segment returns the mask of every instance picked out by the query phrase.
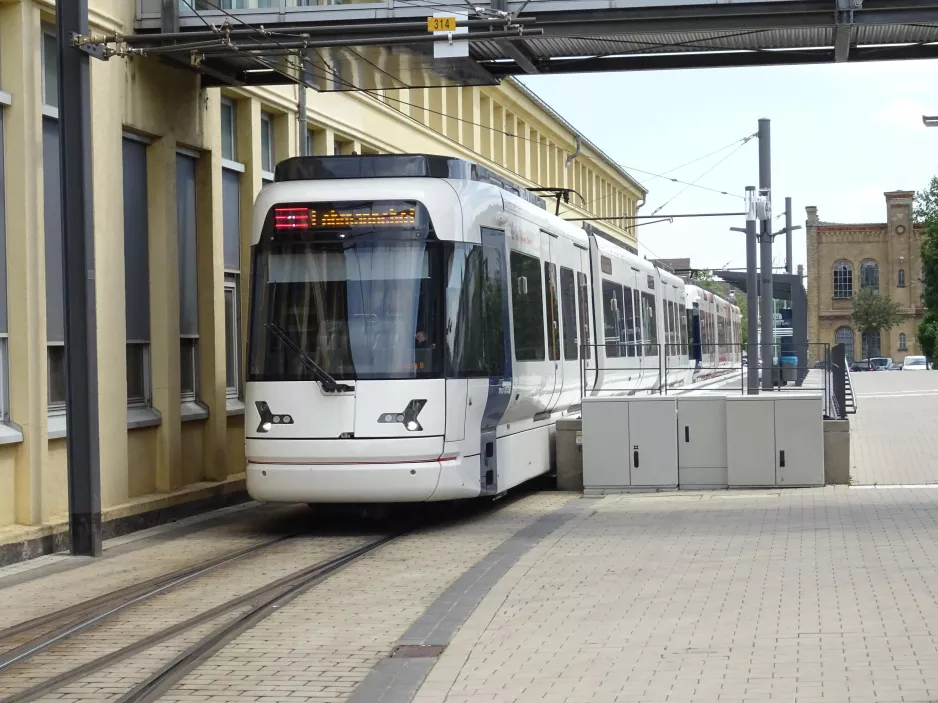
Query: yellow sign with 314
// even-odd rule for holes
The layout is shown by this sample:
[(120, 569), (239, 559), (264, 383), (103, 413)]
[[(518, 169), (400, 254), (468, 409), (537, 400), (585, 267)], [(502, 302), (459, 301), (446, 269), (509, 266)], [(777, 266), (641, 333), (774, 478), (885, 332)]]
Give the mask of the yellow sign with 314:
[(456, 22), (456, 17), (449, 16), (447, 17), (431, 17), (427, 18), (427, 26), (429, 32), (452, 32), (457, 29)]

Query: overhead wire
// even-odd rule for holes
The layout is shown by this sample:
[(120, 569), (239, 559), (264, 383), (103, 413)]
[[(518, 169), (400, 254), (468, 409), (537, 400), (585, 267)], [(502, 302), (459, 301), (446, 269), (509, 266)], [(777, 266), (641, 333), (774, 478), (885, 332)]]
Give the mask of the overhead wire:
[[(395, 98), (380, 91), (360, 88), (341, 76), (338, 72), (328, 66), (325, 60), (315, 49), (314, 51), (322, 63), (322, 68), (326, 73), (323, 78), (328, 81), (331, 73), (333, 82), (338, 81), (354, 91), (364, 94), (373, 100), (380, 103), (389, 100), (399, 104), (422, 110), (426, 113), (438, 115), (448, 119), (478, 127), (502, 134), (508, 137), (540, 144), (539, 140), (528, 138), (491, 125), (486, 125), (459, 117), (455, 117), (451, 115), (425, 106)], [(700, 185), (695, 182), (688, 182), (673, 178), (661, 173), (650, 172), (636, 167), (616, 164), (625, 171), (632, 171), (648, 175), (657, 178), (665, 178), (672, 182), (682, 184), (686, 186), (681, 192), (682, 193), (692, 186), (703, 190), (733, 197), (743, 197), (728, 192)], [(289, 52), (284, 58), (286, 63), (298, 72), (295, 76), (283, 70), (275, 64), (267, 61), (262, 57), (250, 54), (246, 54), (268, 68), (289, 79), (293, 82), (297, 82), (302, 73), (302, 67), (296, 65), (289, 60), (293, 52)], [(234, 15), (211, 0), (202, 1), (211, 6), (239, 24), (248, 27), (253, 26)], [(182, 0), (205, 25), (220, 35), (219, 29), (208, 21), (192, 4), (191, 0)], [(434, 130), (446, 139), (458, 145), (462, 146), (458, 141), (438, 130)], [(301, 63), (309, 63), (314, 69), (319, 68), (307, 59), (300, 57)], [(430, 126), (410, 115), (405, 115), (414, 121), (425, 126)], [(264, 28), (255, 28), (269, 36), (274, 33)], [(375, 65), (363, 57), (352, 49), (348, 49), (373, 66)], [(739, 148), (754, 136), (753, 135), (743, 141)], [(229, 44), (236, 51), (243, 51), (236, 46)], [(724, 147), (710, 154), (719, 152), (728, 147)], [(706, 172), (695, 180), (699, 180), (708, 172)], [(253, 38), (256, 43), (261, 43), (259, 39)], [(393, 78), (390, 74), (379, 68), (384, 73)], [(308, 85), (303, 81), (299, 81), (301, 85)], [(524, 177), (516, 172), (511, 171), (520, 177)], [(271, 41), (279, 45), (275, 38)], [(675, 170), (682, 167), (677, 167), (668, 172)], [(694, 160), (698, 161), (706, 156)], [(589, 202), (582, 207), (589, 206)]]

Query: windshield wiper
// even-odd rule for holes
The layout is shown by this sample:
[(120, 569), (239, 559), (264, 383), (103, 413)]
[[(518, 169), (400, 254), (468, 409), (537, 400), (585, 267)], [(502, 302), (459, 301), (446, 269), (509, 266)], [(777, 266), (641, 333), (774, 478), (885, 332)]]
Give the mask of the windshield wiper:
[(274, 323), (267, 323), (266, 327), (289, 349), (297, 356), (307, 369), (313, 373), (322, 385), (324, 390), (328, 392), (351, 392), (355, 389), (347, 384), (339, 383), (296, 344), (283, 329)]

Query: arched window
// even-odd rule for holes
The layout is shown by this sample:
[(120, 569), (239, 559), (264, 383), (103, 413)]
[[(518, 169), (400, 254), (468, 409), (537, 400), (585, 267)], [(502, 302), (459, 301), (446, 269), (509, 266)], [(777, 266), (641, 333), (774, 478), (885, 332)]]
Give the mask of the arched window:
[(899, 269), (897, 279), (897, 287), (905, 287), (905, 273), (903, 269)]
[(853, 330), (849, 327), (841, 327), (836, 330), (835, 335), (835, 344), (844, 344), (847, 361), (852, 364), (855, 359), (854, 356), (854, 340), (855, 338)]
[(898, 351), (908, 351), (907, 346), (907, 338), (905, 333), (899, 333), (899, 342)]
[(880, 332), (877, 330), (862, 333), (862, 351), (864, 359), (881, 356), (880, 337)]
[(879, 270), (878, 263), (872, 260), (868, 260), (861, 263), (860, 270), (860, 285), (861, 289), (866, 288), (872, 289), (875, 294), (879, 294)]
[(833, 298), (848, 298), (852, 296), (853, 290), (853, 273), (852, 264), (848, 261), (844, 260), (840, 260), (834, 263), (833, 272)]

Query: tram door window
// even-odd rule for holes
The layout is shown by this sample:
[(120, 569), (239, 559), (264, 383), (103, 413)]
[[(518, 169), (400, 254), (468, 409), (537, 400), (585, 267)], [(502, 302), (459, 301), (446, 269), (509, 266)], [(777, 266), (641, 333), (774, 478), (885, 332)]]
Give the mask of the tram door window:
[(562, 321), (564, 360), (576, 360), (578, 356), (578, 335), (576, 315), (575, 282), (574, 272), (570, 268), (560, 267), (560, 290)]
[(626, 351), (628, 357), (636, 357), (636, 335), (635, 331), (636, 327), (635, 309), (633, 297), (633, 290), (629, 287), (625, 285), (624, 292), (625, 336), (624, 340), (627, 344)]
[(548, 262), (544, 262), (545, 292), (545, 299), (547, 314), (548, 360), (560, 360), (560, 327), (558, 316), (556, 269), (555, 264)]
[(581, 272), (577, 272), (578, 303), (579, 313), (579, 322), (582, 333), (582, 338), (584, 347), (583, 352), (583, 356), (586, 360), (591, 358), (591, 349), (590, 347), (591, 341), (589, 311), (588, 303), (589, 297), (589, 282), (587, 276)]
[(621, 333), (623, 328), (623, 312), (620, 305), (622, 297), (622, 286), (607, 280), (603, 278), (602, 285), (604, 332), (604, 340), (606, 344), (606, 357), (617, 357), (621, 356), (620, 342), (623, 341)]
[(640, 344), (643, 336), (642, 333), (643, 319), (641, 297), (640, 291), (636, 289), (633, 292), (633, 304), (635, 320), (634, 329), (635, 329), (636, 355), (643, 356), (643, 348)]
[(519, 361), (543, 361), (545, 357), (544, 313), (542, 299), (542, 286), (539, 259), (512, 250), (510, 258), (513, 286), (512, 295), (513, 329), (515, 340), (515, 358)]
[(642, 321), (643, 341), (645, 345), (645, 356), (653, 356), (657, 355), (657, 346), (658, 342), (656, 321), (655, 300), (655, 296), (645, 292), (641, 293), (642, 309)]
[(448, 253), (446, 263), (447, 279), (446, 302), (446, 344), (447, 376), (460, 378), (499, 376), (503, 374), (504, 358), (501, 293), (501, 253), (493, 247), (484, 247), (456, 243)]

